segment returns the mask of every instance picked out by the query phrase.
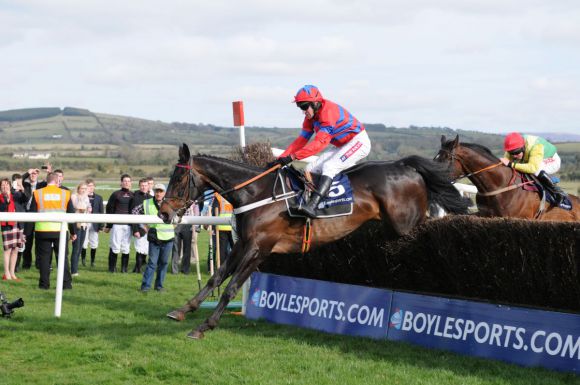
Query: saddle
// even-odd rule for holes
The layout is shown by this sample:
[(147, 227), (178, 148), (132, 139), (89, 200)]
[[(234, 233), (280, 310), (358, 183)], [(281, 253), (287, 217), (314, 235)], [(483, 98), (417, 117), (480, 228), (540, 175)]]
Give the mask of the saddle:
[[(353, 208), (354, 198), (350, 182), (346, 174), (339, 174), (333, 178), (332, 185), (326, 197), (321, 201), (316, 209), (316, 218), (328, 218), (349, 215), (353, 213)], [(317, 184), (320, 177), (318, 174), (312, 174), (314, 182), (314, 187), (307, 179), (303, 172), (290, 165), (279, 169), (277, 177), (284, 194), (294, 191), (297, 196), (285, 200), (289, 216), (294, 217), (305, 217), (297, 211), (306, 202), (305, 197), (309, 195)]]
[[(536, 176), (532, 174), (528, 174), (517, 172), (516, 177), (516, 183), (518, 183), (518, 178), (523, 185), (522, 188), (526, 191), (530, 191), (537, 192), (543, 200), (547, 201), (551, 206), (555, 206), (568, 211), (572, 210), (572, 203), (568, 196), (565, 196), (561, 203), (558, 206), (556, 203), (556, 199), (552, 192), (549, 189), (545, 188)], [(560, 179), (554, 176), (550, 176), (554, 184), (558, 183)]]

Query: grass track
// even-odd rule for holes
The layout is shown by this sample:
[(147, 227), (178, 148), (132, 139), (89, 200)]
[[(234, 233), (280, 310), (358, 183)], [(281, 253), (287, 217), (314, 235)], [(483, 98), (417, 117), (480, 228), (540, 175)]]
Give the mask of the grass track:
[[(19, 274), (24, 281), (17, 283), (0, 282), (0, 289), (12, 300), (23, 296), (26, 307), (17, 310), (12, 319), (0, 319), (0, 359), (2, 371), (0, 384), (294, 384), (565, 384), (580, 384), (580, 378), (573, 375), (519, 367), (489, 360), (469, 358), (441, 351), (431, 350), (400, 343), (333, 335), (291, 327), (251, 321), (228, 312), (223, 316), (219, 327), (200, 341), (189, 340), (185, 335), (211, 314), (211, 310), (202, 309), (180, 324), (165, 318), (166, 312), (183, 304), (197, 288), (197, 279), (191, 275), (168, 275), (166, 281), (167, 292), (139, 293), (140, 276), (136, 274), (111, 274), (106, 271), (107, 239), (104, 235), (98, 254), (96, 268), (80, 267), (80, 276), (75, 278), (73, 290), (64, 292), (62, 315), (60, 319), (54, 318), (54, 290), (44, 291), (37, 289), (38, 273), (34, 268)], [(207, 234), (201, 232), (200, 254), (206, 256)], [(56, 270), (51, 275), (54, 285)], [(134, 263), (132, 251), (130, 268)]]

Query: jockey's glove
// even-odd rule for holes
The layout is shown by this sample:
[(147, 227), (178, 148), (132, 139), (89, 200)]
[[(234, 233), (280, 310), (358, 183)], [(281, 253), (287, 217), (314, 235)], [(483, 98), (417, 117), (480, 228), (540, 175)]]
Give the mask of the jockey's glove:
[(282, 166), (285, 166), (291, 163), (294, 159), (291, 154), (287, 156), (283, 157), (277, 159), (276, 162)]
[(292, 156), (290, 155), (287, 156), (278, 158), (274, 161), (269, 163), (266, 167), (270, 168), (276, 165), (276, 164), (280, 164), (282, 167), (287, 165), (293, 161), (294, 160)]

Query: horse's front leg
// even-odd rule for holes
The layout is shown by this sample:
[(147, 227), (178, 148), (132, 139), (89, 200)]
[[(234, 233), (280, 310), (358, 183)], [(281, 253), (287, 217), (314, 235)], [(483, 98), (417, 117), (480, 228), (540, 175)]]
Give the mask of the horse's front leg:
[(182, 307), (172, 311), (167, 314), (167, 317), (177, 321), (181, 321), (185, 319), (185, 314), (197, 310), (201, 304), (214, 289), (221, 285), (222, 282), (229, 277), (236, 268), (239, 262), (240, 257), (241, 242), (237, 242), (234, 246), (231, 253), (224, 263), (220, 267), (210, 278), (205, 286), (191, 299)]
[(228, 304), (236, 295), (240, 288), (262, 261), (263, 260), (260, 256), (260, 252), (257, 247), (255, 247), (245, 253), (232, 276), (232, 277), (221, 297), (219, 302), (211, 316), (207, 319), (196, 329), (191, 331), (187, 336), (194, 339), (200, 339), (204, 337), (204, 332), (215, 328)]

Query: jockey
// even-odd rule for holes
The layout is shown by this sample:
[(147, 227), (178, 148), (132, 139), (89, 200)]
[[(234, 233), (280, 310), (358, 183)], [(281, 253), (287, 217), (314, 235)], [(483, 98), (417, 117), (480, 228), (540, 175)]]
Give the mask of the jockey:
[(548, 174), (555, 174), (560, 168), (561, 164), (561, 160), (557, 153), (556, 147), (546, 140), (540, 137), (531, 135), (523, 135), (517, 132), (512, 132), (507, 135), (504, 142), (504, 147), (505, 153), (501, 160), (503, 164), (523, 173), (534, 174), (546, 189), (554, 195), (556, 205), (560, 204), (567, 195), (559, 186), (555, 185), (551, 178)]
[[(307, 165), (305, 171), (319, 173), (321, 174), (318, 190), (313, 193), (310, 199), (301, 209), (302, 213), (311, 218), (315, 217), (315, 209), (319, 202), (329, 191), (333, 177), (345, 169), (352, 166), (369, 154), (371, 147), (370, 140), (362, 123), (345, 109), (332, 101), (323, 98), (318, 88), (311, 85), (306, 85), (300, 88), (295, 96), (294, 101), (303, 112), (305, 116), (300, 134), (278, 158), (275, 162), (284, 166), (295, 160), (300, 160), (316, 154), (325, 149), (327, 150), (319, 156), (317, 160)], [(314, 133), (314, 139), (308, 143)], [(329, 144), (334, 146), (327, 149)]]

